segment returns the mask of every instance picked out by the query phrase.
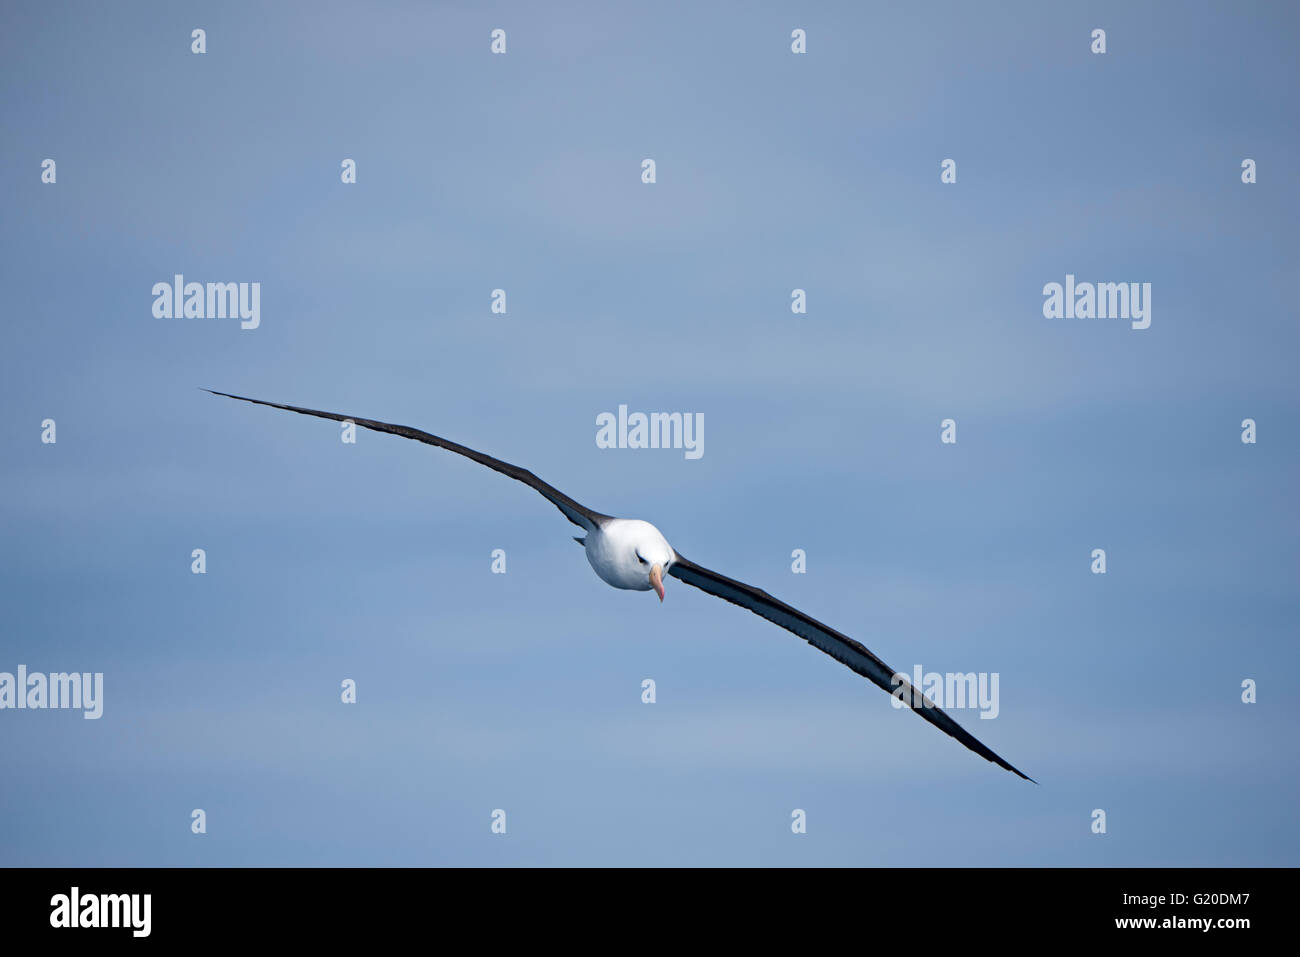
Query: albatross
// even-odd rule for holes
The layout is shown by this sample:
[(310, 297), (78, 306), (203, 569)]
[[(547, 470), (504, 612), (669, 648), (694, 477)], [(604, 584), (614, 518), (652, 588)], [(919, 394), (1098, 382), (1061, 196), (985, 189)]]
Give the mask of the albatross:
[(585, 533), (573, 539), (584, 547), (588, 561), (599, 578), (617, 589), (656, 592), (661, 603), (665, 598), (664, 575), (668, 575), (705, 592), (746, 609), (795, 634), (892, 695), (902, 691), (901, 700), (924, 719), (982, 757), (1028, 781), (1034, 781), (983, 744), (910, 683), (860, 643), (761, 590), (693, 562), (677, 552), (655, 526), (643, 520), (618, 518), (591, 510), (523, 468), (419, 429), (353, 416), (278, 403), (204, 389), (211, 394), (301, 414), (353, 424), (369, 430), (396, 435), (450, 451), (525, 484), (537, 491)]

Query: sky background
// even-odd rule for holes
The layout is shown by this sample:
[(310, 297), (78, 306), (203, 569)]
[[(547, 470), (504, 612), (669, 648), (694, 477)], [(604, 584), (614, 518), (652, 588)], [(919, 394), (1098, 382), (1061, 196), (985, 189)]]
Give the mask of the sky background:
[[(0, 865), (1297, 865), (1300, 409), (1296, 391), (1300, 14), (1289, 4), (509, 4), (4, 4), (0, 257), (6, 323), (0, 358), (0, 670), (104, 672), (104, 713), (0, 711)], [(336, 424), (219, 399), (199, 386), (414, 425), (524, 465), (594, 510), (653, 521), (684, 556), (761, 587), (863, 642), (895, 669), (999, 673), (1000, 716), (950, 712), (986, 744), (1042, 783), (1037, 788), (982, 760), (792, 634), (672, 579), (666, 599), (608, 588), (593, 575), (564, 518), (534, 492), (449, 453), (371, 432), (344, 446)], [(261, 324), (153, 318), (151, 286), (178, 273), (190, 280), (261, 282)], [(1152, 283), (1152, 323), (1044, 319), (1042, 289), (1065, 278)], [(596, 415), (629, 408), (704, 413), (704, 453), (596, 448)], [(807, 289), (808, 314), (790, 313), (791, 289)], [(507, 290), (508, 315), (490, 314), (492, 289)], [(1092, 28), (1107, 30), (1107, 54), (1089, 53)], [(957, 445), (939, 443), (943, 418), (957, 420)], [(507, 30), (508, 54), (488, 52), (495, 27)], [(789, 52), (793, 28), (807, 30), (808, 54)], [(1244, 157), (1258, 161), (1258, 184), (1240, 183)], [(1239, 441), (1244, 417), (1258, 421), (1258, 444)], [(940, 184), (942, 159), (957, 160), (957, 184)], [(192, 549), (207, 550), (207, 574), (190, 574)], [(189, 52), (194, 27), (207, 30), (207, 54)], [(191, 834), (191, 809), (207, 811), (207, 834)], [(40, 183), (43, 158), (57, 160), (57, 184)], [(357, 184), (339, 182), (343, 158), (357, 161)], [(1258, 681), (1258, 704), (1240, 702), (1244, 678)], [(489, 832), (494, 808), (507, 811), (508, 834)], [(44, 418), (57, 420), (57, 445), (39, 441)], [(1089, 572), (1096, 547), (1107, 549), (1107, 575)], [(357, 704), (340, 703), (342, 679), (357, 681)], [(506, 549), (508, 574), (490, 573), (494, 548)], [(643, 158), (657, 160), (657, 184), (640, 182)], [(807, 574), (791, 573), (792, 549), (807, 550)], [(792, 809), (807, 811), (807, 834), (791, 834)], [(640, 703), (645, 677), (657, 681), (658, 703)]]

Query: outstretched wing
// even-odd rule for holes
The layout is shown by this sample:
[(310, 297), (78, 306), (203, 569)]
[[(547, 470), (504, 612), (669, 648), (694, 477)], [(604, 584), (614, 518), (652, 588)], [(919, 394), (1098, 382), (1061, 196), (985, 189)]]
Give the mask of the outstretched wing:
[(359, 417), (286, 405), (204, 389), (212, 394), (303, 414), (339, 421), (350, 421), (366, 429), (393, 434), (442, 448), (460, 455), (532, 487), (557, 507), (569, 521), (588, 531), (592, 531), (609, 521), (612, 517), (592, 511), (539, 478), (530, 471), (502, 461), (444, 438), (410, 427), (391, 424)]
[(892, 695), (903, 687), (902, 700), (922, 717), (979, 755), (1026, 780), (1032, 780), (980, 742), (919, 691), (903, 676), (896, 673), (859, 642), (823, 624), (757, 588), (729, 578), (678, 555), (668, 570), (669, 574), (690, 585), (745, 608), (803, 638), (815, 647), (839, 661)]

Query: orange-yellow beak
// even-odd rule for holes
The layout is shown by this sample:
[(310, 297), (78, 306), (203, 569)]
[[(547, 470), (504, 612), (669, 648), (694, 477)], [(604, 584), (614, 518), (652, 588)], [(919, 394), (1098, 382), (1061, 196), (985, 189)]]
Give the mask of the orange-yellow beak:
[(664, 600), (665, 593), (662, 580), (662, 566), (656, 563), (651, 569), (649, 578), (652, 586), (658, 595), (661, 602)]

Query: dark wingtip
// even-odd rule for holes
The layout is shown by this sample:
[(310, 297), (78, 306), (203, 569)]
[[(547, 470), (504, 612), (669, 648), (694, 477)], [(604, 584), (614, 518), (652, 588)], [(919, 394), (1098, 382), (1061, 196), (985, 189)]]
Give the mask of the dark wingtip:
[(1020, 771), (1020, 770), (991, 751), (984, 755), (991, 762), (1016, 775), (1020, 778), (1036, 785), (1040, 784), (1036, 780)]

